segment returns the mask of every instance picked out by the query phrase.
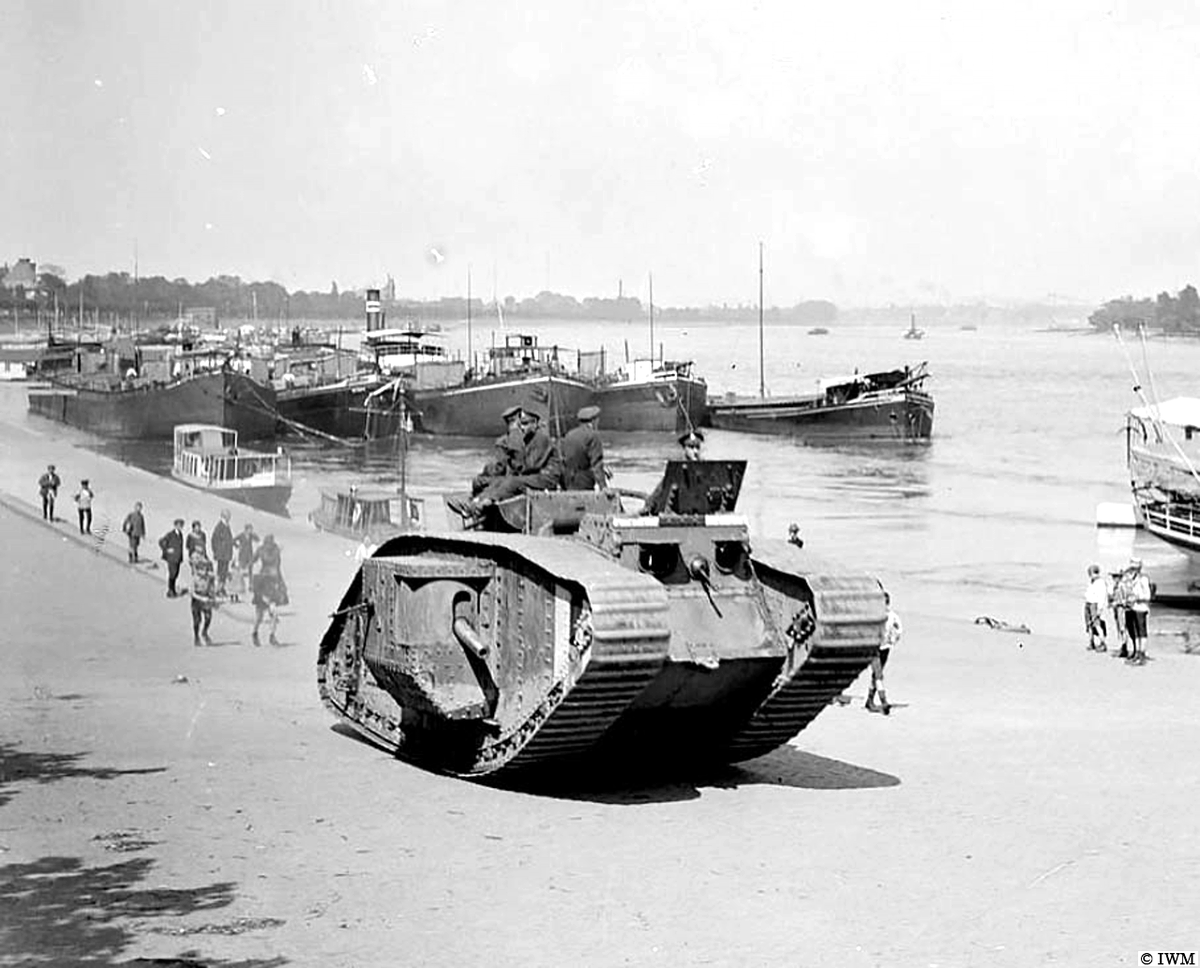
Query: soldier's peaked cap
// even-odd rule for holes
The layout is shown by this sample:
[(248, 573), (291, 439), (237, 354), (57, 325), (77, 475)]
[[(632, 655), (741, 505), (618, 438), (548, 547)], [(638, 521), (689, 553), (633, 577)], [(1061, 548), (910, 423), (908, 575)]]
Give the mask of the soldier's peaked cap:
[(502, 419), (506, 421), (520, 413), (522, 409), (520, 406), (514, 405), (504, 409), (501, 415)]
[(690, 443), (702, 443), (704, 439), (703, 433), (699, 430), (691, 430), (684, 433), (678, 438), (678, 442), (682, 445)]
[(582, 407), (577, 414), (578, 420), (583, 421), (593, 420), (599, 416), (601, 412), (600, 408), (593, 405)]

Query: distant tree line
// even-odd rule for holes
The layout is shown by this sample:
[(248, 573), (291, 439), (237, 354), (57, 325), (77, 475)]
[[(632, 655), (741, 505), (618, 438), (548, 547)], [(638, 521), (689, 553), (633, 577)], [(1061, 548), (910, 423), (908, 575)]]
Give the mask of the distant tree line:
[[(218, 319), (249, 319), (255, 317), (263, 321), (360, 319), (364, 314), (364, 291), (342, 290), (333, 281), (328, 292), (288, 291), (276, 282), (245, 282), (239, 276), (219, 275), (197, 285), (182, 278), (169, 280), (159, 275), (135, 279), (127, 272), (111, 272), (104, 275), (89, 274), (71, 283), (50, 273), (42, 273), (34, 290), (0, 288), (0, 313), (57, 311), (72, 318), (82, 306), (85, 317), (100, 316), (151, 321), (174, 320), (181, 312), (200, 307), (215, 308)], [(528, 298), (505, 297), (501, 306), (505, 317), (533, 319), (583, 319), (631, 321), (647, 318), (648, 310), (637, 297), (583, 298), (544, 291)], [(426, 301), (405, 299), (385, 301), (384, 308), (389, 318), (462, 319), (467, 315), (467, 300), (459, 296)], [(723, 306), (696, 308), (655, 307), (655, 318), (666, 320), (756, 320), (758, 311), (756, 305)], [(805, 323), (832, 322), (838, 315), (837, 307), (829, 301), (815, 300), (784, 308), (770, 307), (763, 312), (767, 320)], [(498, 313), (491, 301), (472, 298), (470, 310), (477, 318)]]
[(1200, 334), (1200, 295), (1190, 283), (1173, 296), (1164, 290), (1153, 300), (1147, 298), (1135, 299), (1131, 296), (1110, 300), (1089, 316), (1089, 323), (1097, 329), (1109, 330), (1115, 325), (1123, 329), (1135, 329), (1139, 326), (1161, 329), (1165, 333), (1196, 335)]
[[(518, 300), (510, 296), (504, 302), (504, 315), (521, 318), (586, 319), (621, 321), (634, 321), (648, 318), (649, 308), (635, 297), (600, 298), (590, 297), (580, 301), (571, 296), (543, 290), (534, 297)], [(710, 305), (705, 307), (655, 307), (655, 318), (663, 320), (722, 320), (729, 321), (757, 319), (757, 305), (721, 306)], [(792, 307), (769, 307), (764, 310), (764, 317), (776, 321), (794, 321), (799, 323), (830, 322), (837, 318), (838, 308), (831, 302), (818, 300), (803, 302)]]

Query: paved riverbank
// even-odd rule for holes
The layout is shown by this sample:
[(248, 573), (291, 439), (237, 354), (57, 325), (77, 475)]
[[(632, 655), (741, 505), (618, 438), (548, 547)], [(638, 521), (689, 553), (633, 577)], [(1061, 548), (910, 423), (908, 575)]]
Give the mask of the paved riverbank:
[[(716, 776), (630, 788), (572, 785), (558, 792), (505, 790), (429, 775), (338, 733), (315, 695), (316, 640), (353, 569), (350, 543), (218, 500), (38, 434), (0, 423), (0, 529), (6, 550), (0, 581), (6, 674), (0, 686), (0, 964), (123, 964), (137, 958), (189, 957), (203, 964), (232, 966), (497, 965), (931, 965), (1132, 964), (1142, 948), (1197, 948), (1190, 890), (1200, 870), (1200, 845), (1192, 813), (1199, 781), (1188, 763), (1200, 736), (1195, 657), (1151, 646), (1154, 661), (1139, 671), (1085, 652), (1080, 642), (998, 632), (971, 625), (947, 596), (913, 600), (891, 675), (892, 717), (863, 712), (861, 681), (854, 706), (831, 708), (789, 747)], [(249, 606), (224, 606), (213, 621), (214, 648), (192, 648), (186, 603), (163, 597), (164, 572), (125, 565), (119, 521), (138, 498), (147, 505), (150, 546), (175, 515), (213, 525), (222, 506), (280, 540), (293, 601), (281, 626), (282, 649), (249, 646)], [(107, 514), (109, 536), (79, 542), (68, 495), (85, 475), (97, 490), (97, 526)], [(45, 525), (35, 509), (37, 476), (49, 461), (63, 474), (62, 524)]]

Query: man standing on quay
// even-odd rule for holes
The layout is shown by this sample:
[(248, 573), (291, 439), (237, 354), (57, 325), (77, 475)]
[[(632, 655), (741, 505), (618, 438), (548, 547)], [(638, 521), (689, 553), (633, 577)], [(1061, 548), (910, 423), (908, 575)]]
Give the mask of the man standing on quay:
[(55, 465), (49, 464), (46, 471), (41, 476), (38, 482), (42, 505), (43, 519), (53, 522), (55, 518), (54, 512), (56, 499), (61, 480), (56, 472)]
[(122, 527), (123, 533), (127, 536), (128, 544), (128, 557), (129, 563), (139, 563), (138, 552), (140, 543), (146, 532), (146, 527), (142, 510), (143, 506), (141, 502), (136, 502), (132, 511), (125, 517)]
[(167, 597), (172, 598), (179, 597), (176, 585), (184, 553), (183, 519), (175, 519), (172, 529), (159, 539), (159, 543), (163, 560), (167, 562), (168, 574), (168, 584)]
[(215, 581), (218, 594), (225, 594), (229, 575), (230, 565), (233, 555), (233, 536), (229, 525), (230, 513), (227, 509), (220, 512), (220, 519), (213, 529), (211, 535), (212, 557), (216, 567)]

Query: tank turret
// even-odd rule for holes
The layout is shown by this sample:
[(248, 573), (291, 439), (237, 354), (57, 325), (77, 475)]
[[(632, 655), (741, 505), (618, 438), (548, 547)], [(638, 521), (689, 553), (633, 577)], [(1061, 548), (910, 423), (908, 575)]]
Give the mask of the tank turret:
[(794, 737), (865, 668), (882, 638), (885, 609), (882, 588), (873, 577), (842, 571), (783, 541), (751, 541), (746, 520), (734, 512), (745, 464), (737, 461), (670, 462), (660, 491), (664, 511), (655, 515), (627, 515), (614, 495), (585, 492), (536, 492), (514, 498), (492, 516), (497, 530), (402, 534), (380, 547), (355, 576), (319, 647), (318, 680), (324, 703), (364, 736), (409, 760), (440, 771), (468, 777), (527, 769), (595, 753), (734, 761), (763, 754)]

